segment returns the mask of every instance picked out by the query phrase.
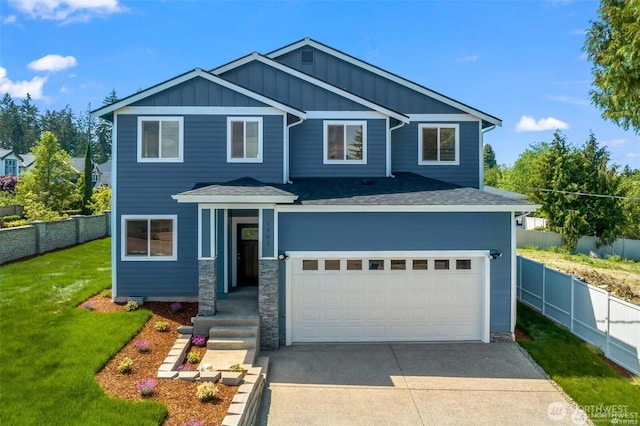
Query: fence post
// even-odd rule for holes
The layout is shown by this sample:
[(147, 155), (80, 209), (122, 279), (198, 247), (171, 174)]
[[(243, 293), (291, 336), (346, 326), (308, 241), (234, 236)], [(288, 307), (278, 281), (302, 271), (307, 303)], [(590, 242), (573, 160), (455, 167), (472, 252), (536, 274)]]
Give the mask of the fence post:
[(572, 273), (571, 278), (571, 283), (570, 290), (571, 288), (570, 299), (571, 303), (570, 310), (570, 330), (573, 335), (574, 333), (574, 320), (575, 298), (574, 294), (575, 290), (575, 277)]
[(607, 311), (605, 319), (605, 328), (606, 332), (605, 341), (605, 356), (609, 359), (610, 351), (610, 319), (611, 293), (607, 291), (606, 293), (607, 297)]
[(545, 309), (546, 301), (546, 264), (542, 263), (542, 307), (541, 311), (544, 317), (545, 315), (546, 317), (546, 307)]
[(518, 300), (522, 300), (522, 256), (518, 255), (517, 256), (517, 263), (518, 283)]

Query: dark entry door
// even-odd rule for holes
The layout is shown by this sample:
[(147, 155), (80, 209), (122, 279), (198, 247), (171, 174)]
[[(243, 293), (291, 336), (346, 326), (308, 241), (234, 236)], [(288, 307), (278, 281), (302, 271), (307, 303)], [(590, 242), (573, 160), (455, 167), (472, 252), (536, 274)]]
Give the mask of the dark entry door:
[(258, 285), (258, 225), (254, 224), (239, 224), (237, 230), (237, 284), (240, 286)]

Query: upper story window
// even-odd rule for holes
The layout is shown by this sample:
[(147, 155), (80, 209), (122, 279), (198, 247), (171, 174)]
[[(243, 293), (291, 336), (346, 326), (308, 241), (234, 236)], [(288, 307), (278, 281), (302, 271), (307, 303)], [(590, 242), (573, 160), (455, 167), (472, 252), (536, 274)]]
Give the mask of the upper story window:
[(419, 124), (418, 164), (423, 165), (428, 164), (449, 165), (459, 165), (459, 124)]
[(227, 150), (227, 162), (262, 162), (263, 142), (263, 122), (261, 117), (229, 117), (227, 120), (228, 127), (227, 132), (228, 143)]
[(138, 162), (183, 162), (183, 133), (184, 129), (182, 117), (138, 117)]
[(8, 175), (17, 176), (18, 174), (18, 167), (17, 160), (13, 159), (5, 159), (4, 162), (5, 170), (5, 174)]
[(324, 121), (324, 164), (338, 163), (345, 164), (366, 164), (367, 134), (365, 121)]
[(177, 216), (173, 215), (164, 216), (154, 215), (143, 216), (141, 215), (122, 215), (122, 260), (177, 260), (176, 248), (177, 236)]

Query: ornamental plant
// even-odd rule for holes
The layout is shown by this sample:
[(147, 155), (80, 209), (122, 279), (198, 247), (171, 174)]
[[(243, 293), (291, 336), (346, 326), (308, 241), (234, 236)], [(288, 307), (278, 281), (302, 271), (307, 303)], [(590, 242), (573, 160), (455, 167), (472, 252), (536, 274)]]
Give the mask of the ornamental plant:
[(155, 321), (154, 327), (157, 331), (164, 332), (168, 331), (169, 327), (169, 323), (166, 321), (157, 321), (156, 323)]
[(183, 309), (183, 305), (179, 302), (174, 302), (169, 306), (170, 310), (174, 313), (176, 313), (182, 310)]
[(204, 426), (204, 423), (201, 421), (197, 419), (190, 419), (182, 424), (181, 426)]
[(138, 303), (134, 300), (130, 300), (126, 303), (125, 308), (128, 311), (134, 311), (138, 309), (139, 307)]
[(90, 311), (92, 311), (95, 309), (94, 304), (93, 302), (89, 301), (85, 301), (79, 306), (86, 309)]
[(136, 383), (136, 387), (137, 389), (143, 397), (147, 397), (152, 395), (156, 386), (157, 386), (157, 381), (153, 379), (149, 378), (146, 378)]
[(207, 341), (207, 337), (203, 335), (196, 335), (191, 338), (191, 344), (195, 346), (202, 347), (204, 347), (205, 346)]
[(191, 365), (186, 363), (182, 363), (184, 364), (180, 364), (177, 368), (177, 371), (191, 371), (192, 369)]
[(195, 351), (191, 351), (187, 356), (187, 361), (191, 364), (196, 364), (200, 362), (200, 355), (199, 353)]
[(210, 401), (215, 399), (219, 393), (219, 388), (214, 383), (210, 382), (205, 382), (197, 386), (196, 396), (201, 402), (205, 402)]
[(138, 350), (139, 352), (144, 353), (149, 352), (150, 348), (150, 341), (146, 339), (141, 339), (135, 342), (135, 346)]
[(118, 371), (123, 374), (130, 374), (132, 371), (133, 361), (130, 357), (126, 357), (119, 363), (118, 367)]
[(243, 368), (238, 364), (233, 364), (235, 365), (231, 365), (229, 369), (232, 372), (242, 372), (243, 370)]

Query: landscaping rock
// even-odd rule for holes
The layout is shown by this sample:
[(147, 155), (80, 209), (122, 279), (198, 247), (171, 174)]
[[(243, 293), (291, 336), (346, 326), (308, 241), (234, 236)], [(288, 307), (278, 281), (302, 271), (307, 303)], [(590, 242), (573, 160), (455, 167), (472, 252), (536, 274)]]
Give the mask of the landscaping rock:
[(178, 378), (182, 380), (190, 381), (194, 381), (198, 378), (200, 373), (197, 371), (182, 371), (178, 373)]
[(201, 371), (200, 374), (200, 381), (205, 382), (214, 382), (214, 383), (220, 380), (221, 374), (219, 371)]
[(222, 372), (221, 375), (221, 380), (223, 384), (231, 386), (236, 386), (240, 384), (242, 380), (242, 372)]
[(184, 335), (189, 335), (193, 334), (193, 326), (190, 326), (182, 325), (177, 328), (177, 332)]
[(178, 376), (178, 372), (174, 371), (158, 371), (157, 376), (157, 378), (162, 379), (173, 379)]

